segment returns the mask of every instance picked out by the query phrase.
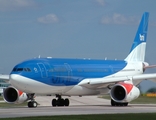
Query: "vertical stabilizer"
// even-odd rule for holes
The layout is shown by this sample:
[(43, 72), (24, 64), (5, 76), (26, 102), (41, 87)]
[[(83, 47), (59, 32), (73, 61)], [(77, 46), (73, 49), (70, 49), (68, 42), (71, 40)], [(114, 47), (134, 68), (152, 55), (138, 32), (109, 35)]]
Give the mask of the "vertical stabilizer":
[(140, 26), (139, 24), (138, 30), (137, 32), (133, 43), (129, 54), (126, 58), (125, 60), (128, 61), (144, 61), (145, 57), (146, 43), (147, 33), (148, 27), (148, 23), (149, 13), (147, 12), (145, 12), (142, 17), (141, 21), (140, 22)]

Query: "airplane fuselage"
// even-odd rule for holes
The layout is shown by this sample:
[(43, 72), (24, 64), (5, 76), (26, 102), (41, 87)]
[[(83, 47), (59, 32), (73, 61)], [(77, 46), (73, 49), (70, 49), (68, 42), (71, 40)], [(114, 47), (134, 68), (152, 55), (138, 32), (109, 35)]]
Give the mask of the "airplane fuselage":
[(23, 91), (27, 93), (50, 94), (56, 93), (61, 94), (68, 95), (70, 92), (70, 95), (82, 95), (99, 94), (99, 91), (93, 90), (94, 89), (89, 89), (79, 85), (82, 81), (88, 78), (103, 78), (113, 76), (131, 75), (140, 74), (143, 72), (142, 69), (142, 62), (128, 63), (126, 61), (118, 60), (102, 60), (80, 59), (72, 59), (40, 58), (35, 58), (37, 59), (28, 60), (16, 65), (10, 74), (11, 84), (17, 88), (18, 89)]

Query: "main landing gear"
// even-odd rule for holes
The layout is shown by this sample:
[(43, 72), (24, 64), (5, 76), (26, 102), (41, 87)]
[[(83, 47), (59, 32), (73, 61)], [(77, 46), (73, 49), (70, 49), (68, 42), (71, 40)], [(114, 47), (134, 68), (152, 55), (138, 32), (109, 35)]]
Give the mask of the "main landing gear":
[(27, 105), (28, 105), (29, 108), (36, 108), (38, 104), (34, 99), (34, 94), (28, 94), (28, 97), (30, 100)]
[(53, 107), (60, 106), (69, 106), (69, 99), (68, 98), (64, 99), (60, 96), (62, 95), (57, 95), (55, 96), (59, 99), (52, 99), (52, 105)]
[(115, 102), (115, 101), (111, 99), (111, 105), (114, 106), (127, 106), (128, 104), (128, 102), (122, 103)]

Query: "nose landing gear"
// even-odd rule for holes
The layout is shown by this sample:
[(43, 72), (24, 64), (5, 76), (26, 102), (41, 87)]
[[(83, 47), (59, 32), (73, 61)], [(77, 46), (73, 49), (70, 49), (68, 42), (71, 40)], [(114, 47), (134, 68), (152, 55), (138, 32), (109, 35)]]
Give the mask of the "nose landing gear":
[(28, 107), (31, 108), (36, 108), (38, 104), (36, 101), (31, 101), (29, 102), (28, 103)]
[(36, 108), (38, 104), (34, 99), (34, 94), (28, 94), (28, 97), (30, 100), (27, 105), (28, 105), (29, 108)]

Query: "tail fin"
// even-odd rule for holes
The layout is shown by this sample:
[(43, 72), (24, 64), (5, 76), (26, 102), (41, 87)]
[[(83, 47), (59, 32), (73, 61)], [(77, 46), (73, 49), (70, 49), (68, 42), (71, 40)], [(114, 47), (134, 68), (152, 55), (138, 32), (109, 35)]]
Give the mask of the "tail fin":
[(141, 61), (143, 62), (145, 58), (146, 42), (147, 35), (148, 25), (148, 21), (149, 13), (147, 12), (145, 12), (142, 17), (141, 21), (140, 22), (140, 26), (139, 24), (138, 30), (137, 32), (133, 43), (129, 54), (125, 59), (125, 61)]

